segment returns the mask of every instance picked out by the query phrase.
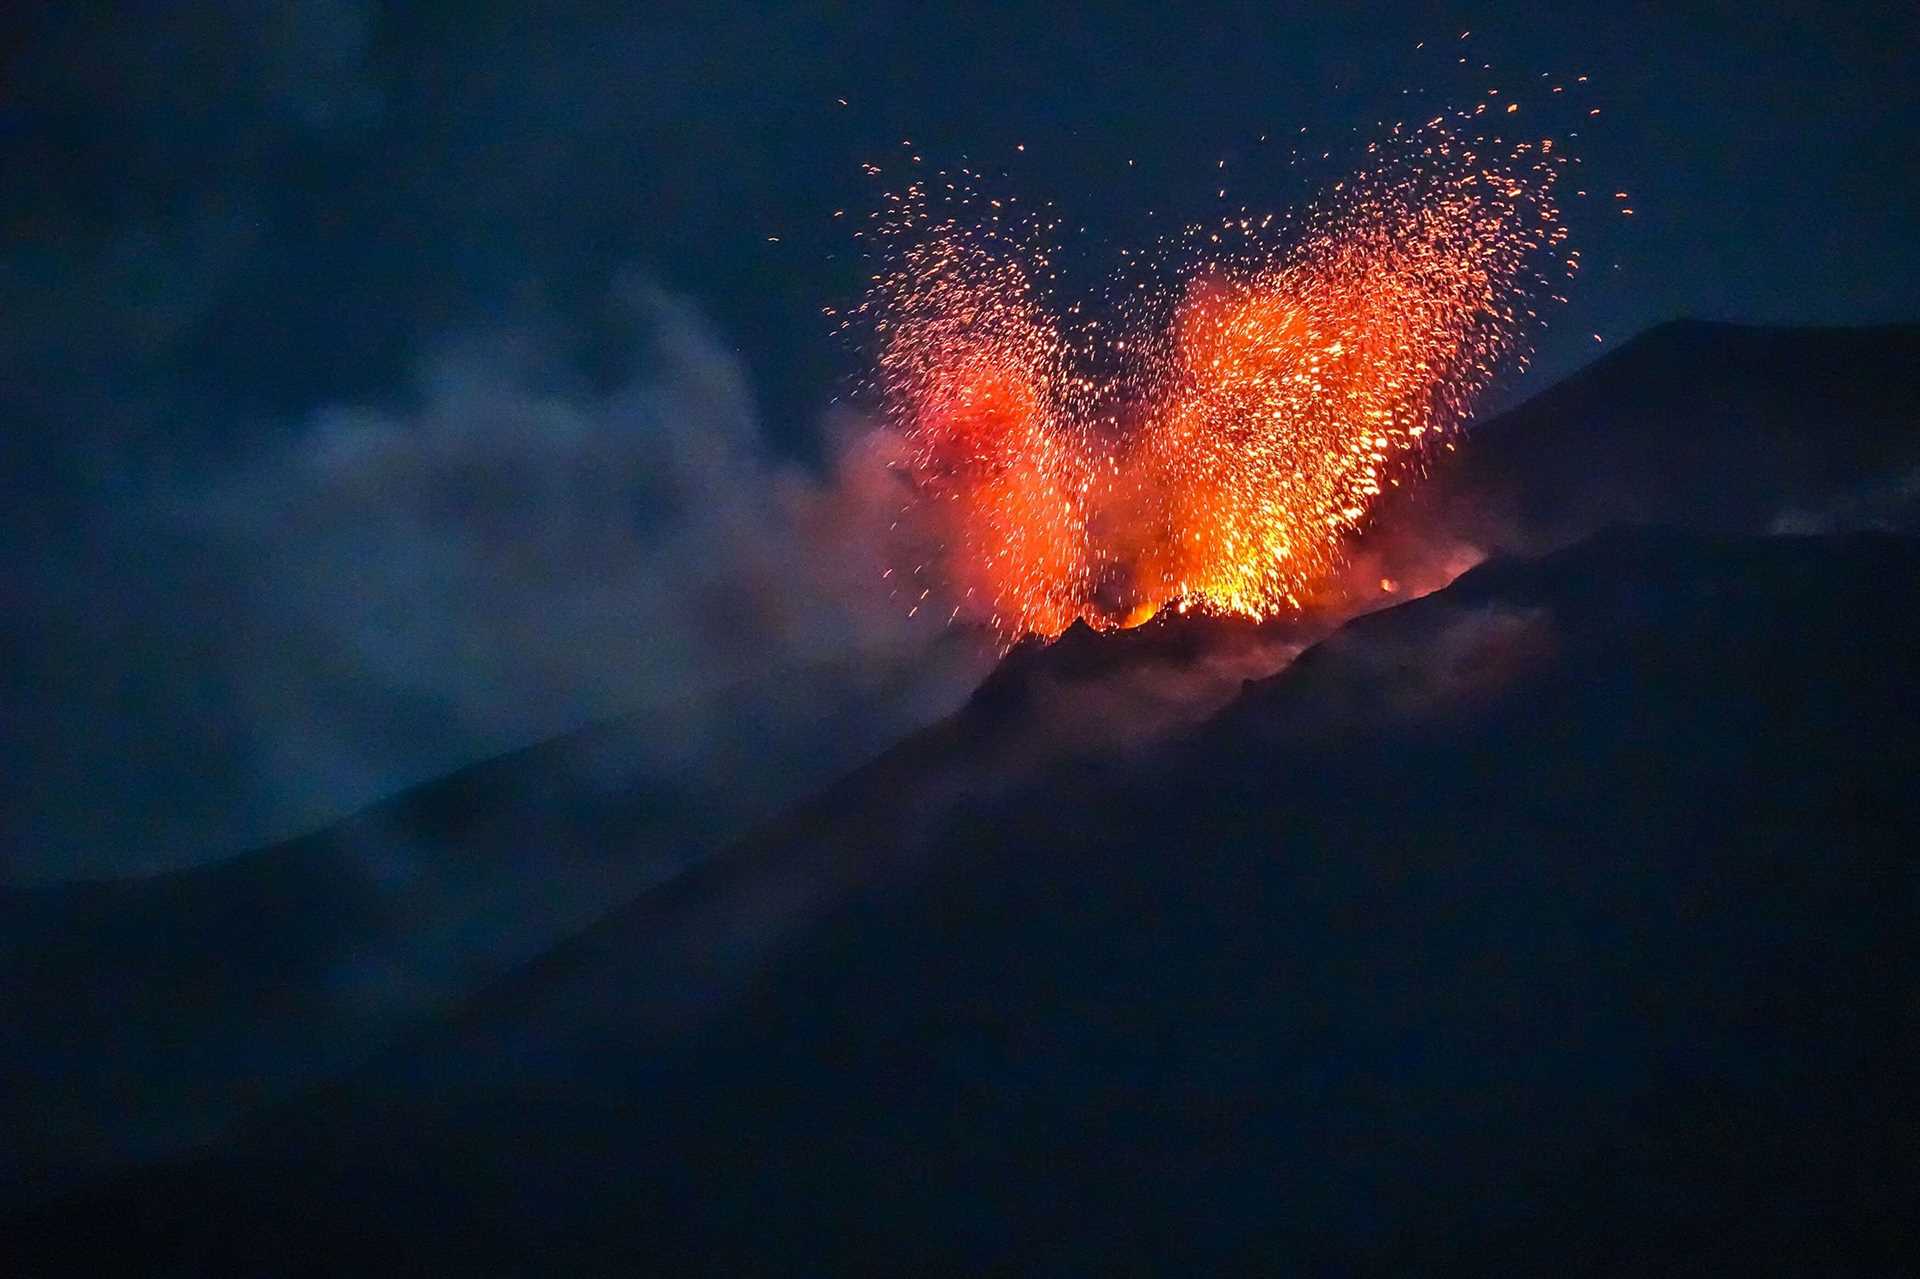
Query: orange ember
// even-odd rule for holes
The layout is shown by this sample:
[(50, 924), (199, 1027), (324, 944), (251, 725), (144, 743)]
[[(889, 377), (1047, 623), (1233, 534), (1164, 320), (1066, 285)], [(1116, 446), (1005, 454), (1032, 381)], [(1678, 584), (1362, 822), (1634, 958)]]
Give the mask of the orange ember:
[(1370, 149), (1376, 166), (1337, 185), (1335, 201), (1309, 208), (1284, 243), (1266, 238), (1273, 218), (1229, 217), (1217, 228), (1192, 228), (1157, 260), (1175, 279), (1172, 288), (1116, 281), (1101, 316), (1054, 315), (1043, 285), (1053, 278), (1047, 223), (1002, 221), (1000, 202), (981, 222), (965, 220), (980, 198), (950, 176), (909, 187), (875, 229), (889, 264), (860, 310), (879, 343), (875, 385), (891, 426), (906, 442), (914, 526), (933, 543), (913, 579), (918, 602), (937, 590), (958, 615), (992, 624), (1004, 637), (1056, 634), (1079, 618), (1101, 628), (1140, 624), (1168, 604), (1260, 618), (1295, 607), (1340, 564), (1342, 546), (1384, 489), (1417, 477), (1430, 448), (1462, 424), (1474, 397), (1506, 362), (1525, 363), (1536, 255), (1558, 251), (1566, 236), (1551, 195), (1564, 154), (1543, 142), (1459, 139), (1439, 119)]

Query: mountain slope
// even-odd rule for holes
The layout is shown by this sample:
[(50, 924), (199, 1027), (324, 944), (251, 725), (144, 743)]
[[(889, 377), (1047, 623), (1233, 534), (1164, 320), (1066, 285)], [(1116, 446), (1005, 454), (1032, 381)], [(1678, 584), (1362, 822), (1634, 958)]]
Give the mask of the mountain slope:
[(1004, 758), (1005, 715), (990, 700), (895, 751), (747, 846), (687, 873), (333, 1091), (271, 1117), (221, 1157), (40, 1218), (31, 1235), (67, 1246), (102, 1222), (145, 1244), (150, 1261), (352, 1268), (403, 1253), (425, 1266), (817, 1270), (839, 1265), (1420, 1270), (1458, 1268), (1642, 1270), (1649, 1264), (1831, 1270), (1840, 1258), (1890, 1265), (1920, 1199), (1920, 1158), (1910, 1145), (1920, 1064), (1920, 803), (1909, 783), (1920, 748), (1920, 662), (1904, 622), (1920, 605), (1920, 544), (1890, 536), (1711, 540), (1665, 531), (1615, 532), (1538, 561), (1494, 561), (1428, 598), (1354, 622), (1167, 745), (1080, 751), (983, 785), (980, 761)]
[[(960, 658), (942, 668), (932, 700), (856, 669), (823, 681), (774, 676), (714, 706), (608, 726), (457, 774), (322, 833), (183, 876), (0, 893), (0, 1015), (11, 1031), (0, 1051), (0, 1194), (18, 1205), (210, 1139), (262, 1105), (265, 1151), (318, 1124), (358, 1133), (378, 1117), (499, 1094), (526, 1062), (570, 1061), (568, 1043), (640, 1044), (664, 1079), (680, 1040), (725, 1014), (777, 959), (853, 896), (900, 892), (939, 860), (937, 834), (964, 822), (990, 847), (1008, 795), (1045, 778), (1124, 770), (1123, 795), (1159, 793), (1151, 761), (1168, 735), (1190, 732), (1349, 613), (1389, 602), (1381, 577), (1413, 592), (1441, 585), (1489, 551), (1550, 552), (1616, 519), (1653, 520), (1713, 532), (1872, 526), (1910, 528), (1920, 457), (1920, 329), (1778, 330), (1676, 323), (1648, 333), (1475, 432), (1424, 484), (1392, 494), (1356, 548), (1352, 574), (1327, 607), (1288, 624), (1256, 627), (1169, 616), (1122, 636), (1084, 632), (1015, 653), (977, 693), (968, 713), (776, 822), (774, 815), (960, 696), (978, 666)], [(1513, 663), (1547, 661), (1525, 612), (1495, 606), (1490, 630), (1391, 642), (1320, 709), (1320, 732), (1342, 740), (1359, 725), (1476, 695), (1487, 644)], [(347, 1070), (485, 986), (485, 994), (376, 1069), (397, 1073), (352, 1104), (275, 1103)], [(758, 823), (763, 831), (713, 869), (643, 891)], [(1294, 742), (1281, 768), (1285, 788), (1317, 775), (1318, 752)], [(516, 966), (638, 893), (637, 905), (522, 970)], [(1364, 621), (1313, 654), (1307, 671), (1369, 629)], [(1456, 602), (1498, 573), (1489, 566), (1448, 594)]]
[(1423, 589), (1443, 583), (1486, 553), (1543, 554), (1620, 521), (1662, 524), (1713, 533), (1806, 532), (1866, 527), (1912, 528), (1920, 511), (1920, 326), (1781, 329), (1682, 320), (1650, 330), (1507, 412), (1472, 428), (1456, 450), (1439, 455), (1427, 480), (1388, 493), (1358, 541), (1340, 609), (1378, 596), (1380, 578)]
[(763, 820), (958, 702), (983, 668), (987, 650), (958, 634), (919, 671), (788, 671), (705, 698), (617, 720), (474, 766), (386, 801), (325, 830), (211, 866), (143, 879), (0, 890), (0, 1130), (0, 1195), (15, 1203), (48, 1195), (126, 1162), (157, 1158), (211, 1139), (241, 1114), (349, 1068), (428, 1014), (442, 1010)]

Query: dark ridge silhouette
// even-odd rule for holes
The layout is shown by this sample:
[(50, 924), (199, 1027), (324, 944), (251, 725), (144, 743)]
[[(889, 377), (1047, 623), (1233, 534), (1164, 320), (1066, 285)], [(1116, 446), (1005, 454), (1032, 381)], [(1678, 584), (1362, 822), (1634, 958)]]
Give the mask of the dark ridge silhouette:
[(1780, 329), (1682, 320), (1650, 330), (1523, 403), (1470, 430), (1454, 451), (1438, 454), (1425, 481), (1388, 492), (1353, 548), (1354, 564), (1334, 611), (1379, 598), (1380, 578), (1423, 590), (1443, 582), (1482, 553), (1545, 553), (1618, 522), (1662, 524), (1716, 533), (1833, 531), (1861, 527), (1912, 529), (1920, 501), (1920, 326)]
[(402, 1256), (423, 1269), (745, 1272), (885, 1268), (1639, 1271), (1649, 1264), (1797, 1272), (1894, 1269), (1920, 1197), (1920, 1155), (1904, 1137), (1920, 1118), (1920, 933), (1911, 889), (1920, 839), (1920, 662), (1905, 621), (1920, 605), (1920, 542), (1890, 535), (1716, 539), (1670, 530), (1617, 529), (1541, 560), (1497, 559), (1429, 597), (1352, 622), (1194, 728), (1139, 753), (1076, 749), (1023, 776), (986, 783), (1015, 728), (977, 705), (891, 752), (738, 849), (689, 870), (336, 1087), (263, 1117), (216, 1158), (134, 1179), (26, 1223), (15, 1237), (72, 1261), (106, 1238), (157, 1268), (358, 1270)]

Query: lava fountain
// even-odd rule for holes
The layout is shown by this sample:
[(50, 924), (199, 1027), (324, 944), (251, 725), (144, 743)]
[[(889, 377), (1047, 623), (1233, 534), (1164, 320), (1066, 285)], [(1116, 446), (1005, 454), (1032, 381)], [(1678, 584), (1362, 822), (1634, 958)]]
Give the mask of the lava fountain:
[(913, 609), (936, 608), (994, 627), (1005, 640), (1057, 634), (1079, 618), (1100, 629), (1134, 623), (1167, 606), (1262, 618), (1300, 607), (1340, 564), (1343, 544), (1385, 489), (1416, 480), (1503, 367), (1525, 367), (1549, 260), (1577, 269), (1553, 193), (1566, 156), (1550, 138), (1503, 139), (1473, 132), (1480, 113), (1438, 117), (1372, 144), (1365, 166), (1298, 213), (1278, 218), (1239, 211), (1213, 226), (1192, 226), (1146, 253), (1128, 252), (1096, 305), (1054, 305), (1056, 220), (983, 195), (974, 172), (939, 173), (889, 195), (866, 233), (881, 268), (846, 326), (864, 326), (875, 352), (869, 388), (903, 445), (897, 462), (912, 493), (902, 517), (921, 535), (923, 552), (893, 570)]

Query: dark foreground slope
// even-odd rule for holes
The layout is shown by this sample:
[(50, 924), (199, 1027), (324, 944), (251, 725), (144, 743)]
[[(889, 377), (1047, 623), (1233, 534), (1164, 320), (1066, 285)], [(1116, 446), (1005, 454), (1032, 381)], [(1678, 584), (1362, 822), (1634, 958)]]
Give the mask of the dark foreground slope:
[(835, 788), (779, 829), (655, 892), (339, 1088), (274, 1114), (213, 1159), (126, 1183), (17, 1228), (29, 1272), (135, 1255), (144, 1269), (817, 1272), (835, 1266), (1046, 1268), (1242, 1266), (1270, 1271), (1887, 1272), (1920, 1210), (1920, 794), (1920, 659), (1907, 622), (1920, 608), (1920, 545), (1880, 535), (1714, 541), (1664, 532), (1614, 532), (1537, 562), (1490, 562), (1436, 595), (1353, 623), (1170, 744), (1005, 775), (980, 763), (1004, 753), (1007, 711), (992, 697)]
[(0, 1204), (16, 1208), (130, 1163), (167, 1156), (214, 1138), (239, 1116), (330, 1077), (715, 849), (960, 703), (989, 657), (958, 634), (909, 677), (878, 663), (871, 671), (789, 671), (712, 696), (609, 722), (472, 767), (412, 790), (316, 833), (208, 866), (147, 878), (0, 890)]

